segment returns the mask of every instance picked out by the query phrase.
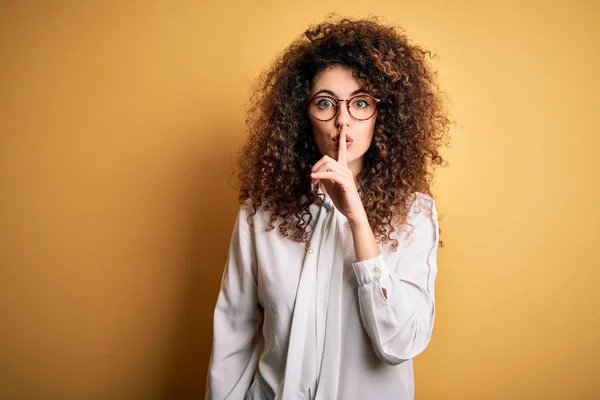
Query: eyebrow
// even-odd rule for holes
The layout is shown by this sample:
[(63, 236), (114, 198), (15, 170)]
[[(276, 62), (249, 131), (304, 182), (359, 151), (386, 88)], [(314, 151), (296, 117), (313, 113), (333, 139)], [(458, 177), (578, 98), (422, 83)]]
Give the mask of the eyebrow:
[[(332, 91), (328, 89), (321, 89), (314, 94), (313, 97), (316, 96), (321, 93), (325, 93), (329, 94), (334, 97), (336, 97), (336, 94)], [(359, 93), (365, 93), (367, 92), (363, 89), (360, 88), (356, 90), (349, 95), (351, 97)]]

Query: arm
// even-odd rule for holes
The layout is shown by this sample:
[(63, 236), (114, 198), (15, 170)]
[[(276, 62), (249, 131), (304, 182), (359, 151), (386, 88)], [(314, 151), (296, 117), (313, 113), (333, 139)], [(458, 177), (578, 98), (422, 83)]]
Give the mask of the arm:
[(262, 314), (257, 295), (257, 273), (254, 245), (249, 225), (246, 220), (247, 212), (242, 204), (238, 213), (231, 238), (228, 255), (221, 282), (220, 290), (214, 312), (213, 344), (206, 385), (206, 400), (242, 399), (250, 385), (258, 359), (263, 339), (259, 328), (262, 321)]
[(434, 293), (434, 282), (437, 272), (437, 254), (439, 231), (436, 206), (434, 200), (430, 198), (424, 202), (431, 210), (431, 214), (422, 206), (410, 235), (408, 244), (401, 248), (398, 263), (394, 266), (388, 266), (381, 254), (352, 264), (357, 278), (361, 318), (378, 357), (387, 364), (396, 365), (414, 357), (422, 352), (428, 344), (432, 333), (435, 314)]

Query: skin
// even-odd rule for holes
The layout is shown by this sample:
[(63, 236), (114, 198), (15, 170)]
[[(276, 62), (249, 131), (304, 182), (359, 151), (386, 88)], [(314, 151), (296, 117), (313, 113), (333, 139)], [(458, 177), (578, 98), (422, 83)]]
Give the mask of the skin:
[[(375, 123), (375, 116), (365, 121), (356, 121), (350, 116), (344, 102), (340, 102), (340, 106), (336, 117), (329, 121), (319, 121), (309, 115), (314, 139), (318, 149), (323, 156), (311, 169), (311, 179), (313, 184), (320, 183), (323, 192), (329, 196), (337, 209), (347, 218), (352, 232), (355, 251), (356, 261), (361, 261), (376, 257), (381, 253), (368, 221), (366, 213), (357, 189), (356, 175), (362, 170), (365, 153), (371, 144)], [(352, 75), (353, 70), (340, 66), (333, 66), (314, 77), (312, 88), (309, 96), (311, 97), (323, 90), (330, 90), (336, 99), (348, 99), (361, 88), (361, 82)], [(353, 143), (349, 150), (346, 146), (349, 135), (352, 139)], [(334, 139), (339, 141), (339, 147), (336, 148)]]
[[(365, 121), (355, 121), (349, 114), (344, 102), (340, 102), (340, 106), (336, 117), (328, 121), (320, 121), (310, 117), (313, 135), (317, 148), (322, 155), (327, 155), (335, 159), (338, 153), (335, 143), (338, 138), (340, 127), (346, 126), (348, 136), (347, 140), (353, 140), (352, 145), (348, 152), (348, 165), (356, 177), (363, 167), (364, 156), (371, 143), (375, 125), (376, 115)], [(313, 78), (309, 98), (319, 94), (327, 95), (339, 99), (347, 99), (361, 92), (361, 81), (353, 76), (353, 70), (342, 66), (334, 66), (326, 69)]]

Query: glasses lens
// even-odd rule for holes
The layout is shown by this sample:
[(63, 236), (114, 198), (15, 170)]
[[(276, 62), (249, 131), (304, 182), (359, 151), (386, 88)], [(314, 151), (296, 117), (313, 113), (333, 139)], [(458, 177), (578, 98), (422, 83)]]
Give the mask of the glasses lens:
[(370, 118), (375, 113), (377, 105), (375, 99), (369, 96), (357, 96), (350, 99), (350, 106), (349, 110), (351, 115), (355, 118), (361, 120)]
[(330, 97), (322, 96), (318, 96), (313, 99), (310, 104), (310, 111), (311, 115), (317, 119), (322, 120), (327, 120), (331, 119), (335, 116), (337, 109), (337, 101)]

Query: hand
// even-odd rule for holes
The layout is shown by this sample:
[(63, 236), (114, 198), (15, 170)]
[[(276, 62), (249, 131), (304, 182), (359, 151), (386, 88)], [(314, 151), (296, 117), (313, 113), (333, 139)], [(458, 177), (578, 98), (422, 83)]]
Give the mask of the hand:
[(350, 223), (356, 222), (360, 219), (366, 219), (366, 214), (355, 183), (354, 175), (347, 163), (346, 133), (342, 126), (340, 133), (337, 161), (326, 155), (321, 158), (312, 168), (311, 172), (311, 180), (313, 184), (318, 183), (322, 184), (338, 210), (347, 218)]

